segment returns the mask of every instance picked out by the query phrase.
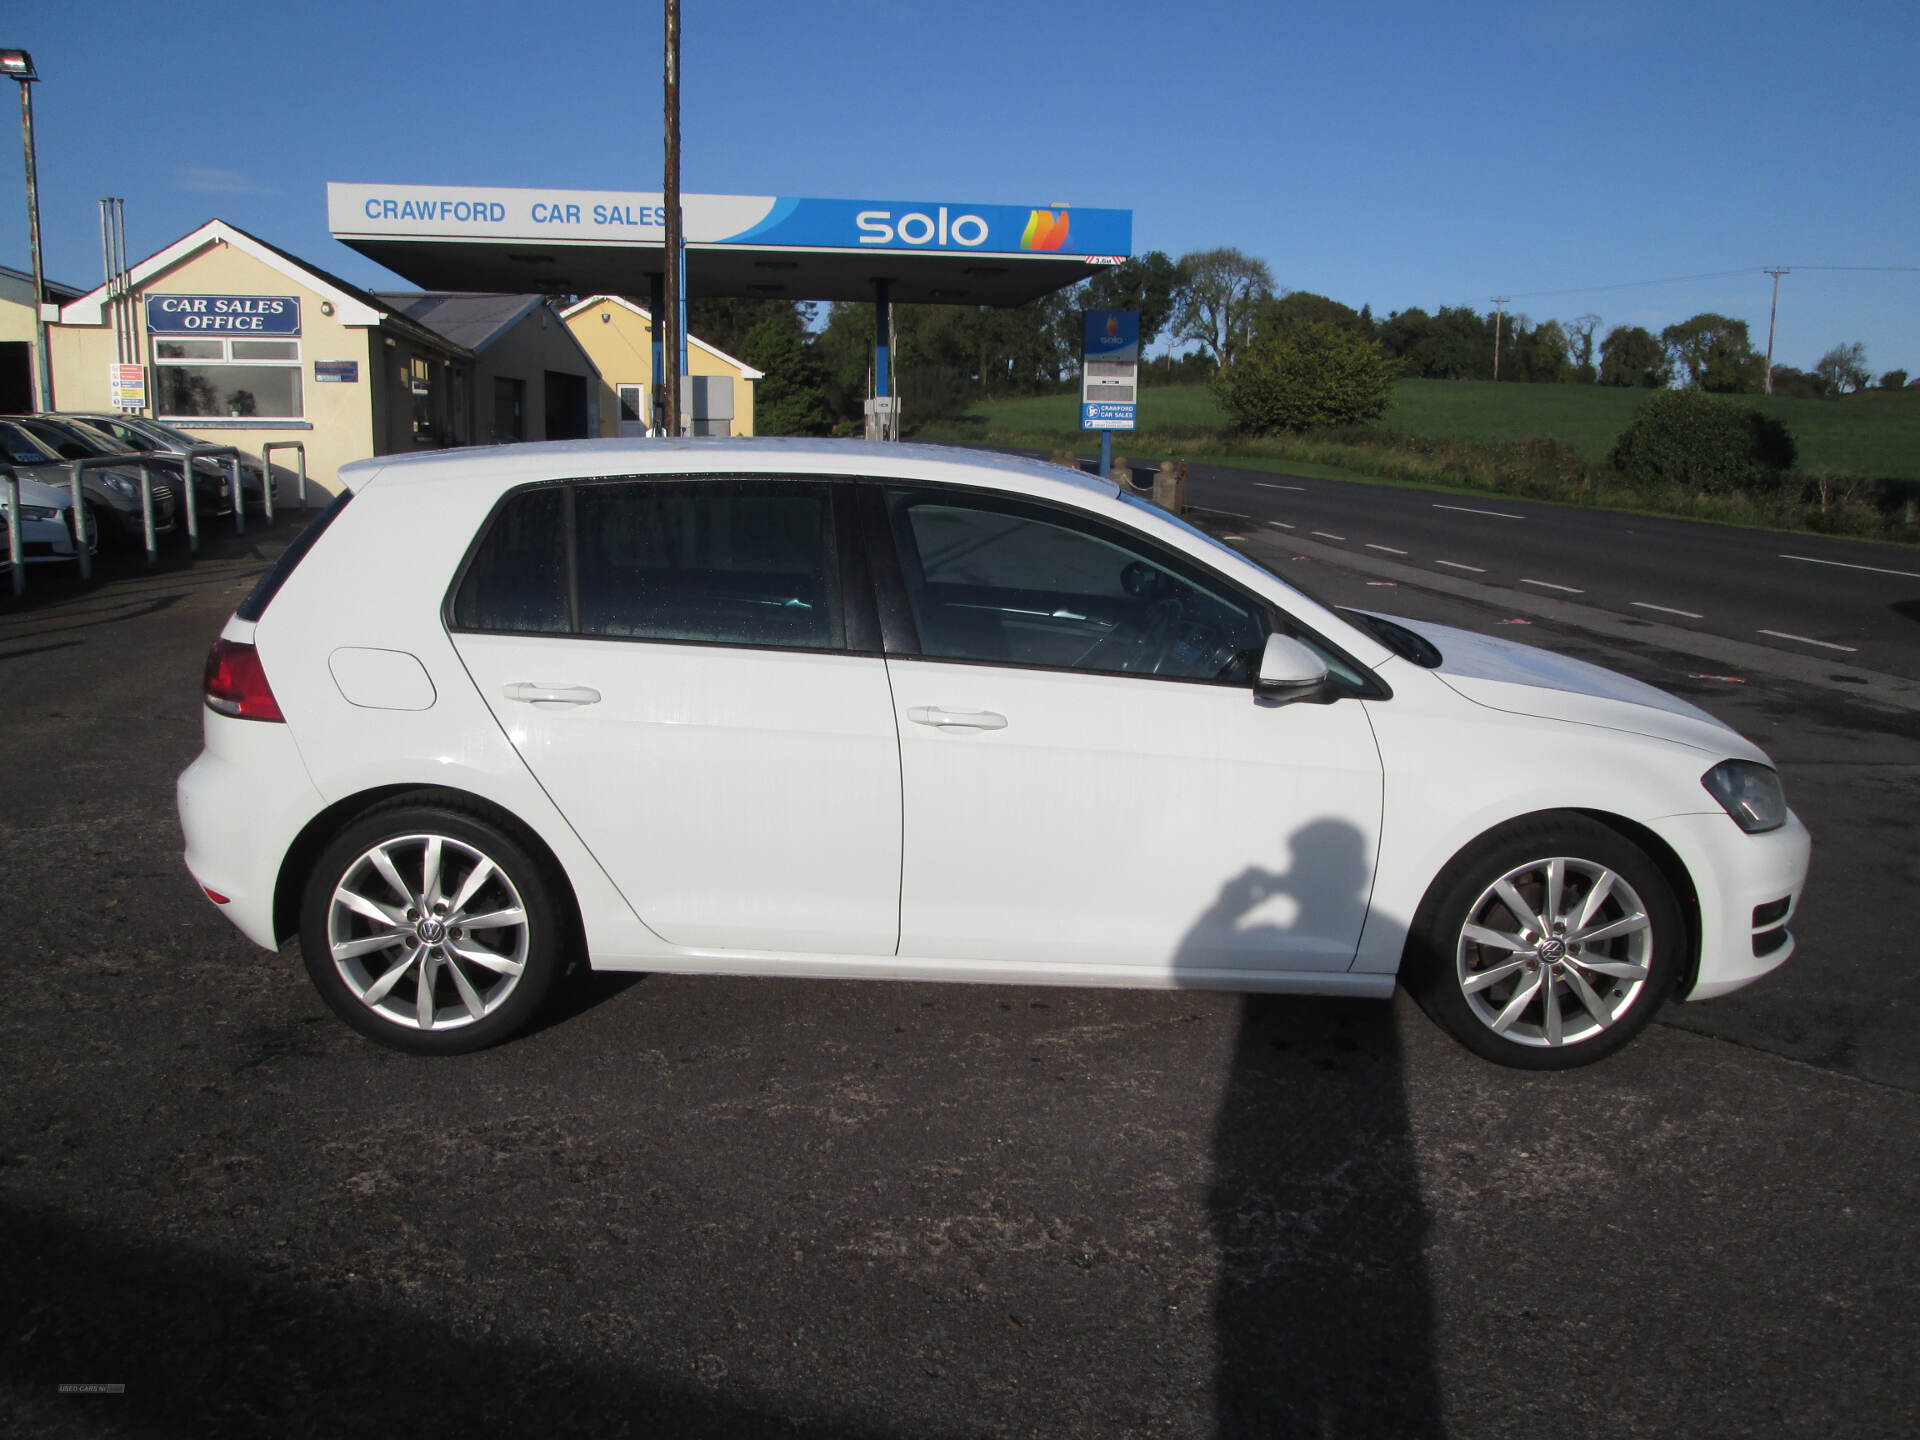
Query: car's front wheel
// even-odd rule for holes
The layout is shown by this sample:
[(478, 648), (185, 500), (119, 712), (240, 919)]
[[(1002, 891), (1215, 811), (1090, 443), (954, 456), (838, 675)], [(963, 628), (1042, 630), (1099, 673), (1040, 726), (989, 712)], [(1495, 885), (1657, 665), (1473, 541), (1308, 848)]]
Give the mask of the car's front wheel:
[(1593, 1062), (1618, 1050), (1645, 1028), (1674, 986), (1684, 931), (1672, 888), (1656, 864), (1633, 841), (1587, 817), (1570, 813), (1540, 817), (1488, 836), (1457, 856), (1431, 888), (1415, 919), (1409, 946), (1407, 982), (1430, 1015), (1476, 1053), (1502, 1064), (1526, 1069), (1565, 1069)]
[(361, 1033), (392, 1048), (419, 1054), (457, 1054), (494, 1044), (521, 1028), (536, 1010), (563, 964), (566, 936), (553, 885), (541, 866), (511, 837), (481, 819), (450, 808), (403, 803), (369, 812), (335, 839), (317, 862), (305, 888), (301, 916), (302, 947), (310, 977), (333, 1010)]

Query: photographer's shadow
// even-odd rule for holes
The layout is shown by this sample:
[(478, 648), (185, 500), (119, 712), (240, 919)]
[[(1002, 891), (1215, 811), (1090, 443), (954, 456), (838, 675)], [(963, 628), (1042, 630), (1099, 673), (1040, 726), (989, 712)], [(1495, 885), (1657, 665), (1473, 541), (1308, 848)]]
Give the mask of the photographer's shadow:
[[(1443, 1435), (1423, 1250), (1427, 1228), (1390, 1005), (1377, 1001), (1248, 994), (1214, 1129), (1208, 1216), (1220, 1257), (1215, 1299), (1217, 1435), (1224, 1437)], [(1290, 955), (1300, 968), (1346, 969), (1368, 901), (1373, 868), (1369, 840), (1346, 821), (1322, 818), (1291, 834), (1288, 869), (1249, 867), (1227, 881), (1184, 938), (1176, 964), (1199, 971), (1251, 966), (1261, 956)]]

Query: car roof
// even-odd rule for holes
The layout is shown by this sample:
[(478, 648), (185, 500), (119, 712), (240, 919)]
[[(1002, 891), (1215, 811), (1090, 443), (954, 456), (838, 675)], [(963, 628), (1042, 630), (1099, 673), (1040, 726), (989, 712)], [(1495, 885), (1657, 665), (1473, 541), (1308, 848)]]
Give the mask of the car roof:
[(339, 470), (341, 482), (357, 492), (377, 478), (382, 485), (456, 480), (464, 486), (489, 483), (500, 489), (536, 481), (614, 476), (762, 473), (884, 477), (992, 485), (1021, 493), (1113, 497), (1119, 490), (1114, 482), (1046, 461), (990, 451), (928, 444), (778, 437), (720, 438), (629, 437), (506, 444), (376, 458), (350, 463)]

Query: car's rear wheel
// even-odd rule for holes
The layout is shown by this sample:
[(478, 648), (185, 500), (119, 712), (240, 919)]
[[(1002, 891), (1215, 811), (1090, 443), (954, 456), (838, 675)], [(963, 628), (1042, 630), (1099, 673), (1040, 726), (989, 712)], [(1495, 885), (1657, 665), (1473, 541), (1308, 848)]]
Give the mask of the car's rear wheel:
[(1526, 1069), (1565, 1069), (1593, 1062), (1619, 1050), (1648, 1024), (1673, 987), (1684, 933), (1673, 890), (1656, 864), (1626, 837), (1585, 816), (1570, 813), (1543, 817), (1492, 835), (1465, 850), (1435, 882), (1416, 917), (1409, 945), (1407, 979), (1425, 1009), (1472, 1051), (1499, 1063)]
[(361, 1033), (389, 1047), (423, 1055), (461, 1053), (494, 1044), (521, 1028), (538, 1007), (564, 962), (565, 934), (552, 883), (540, 865), (511, 836), (475, 817), (438, 806), (402, 805), (371, 812), (342, 833), (318, 860), (303, 894), (301, 943), (310, 977), (333, 1010)]

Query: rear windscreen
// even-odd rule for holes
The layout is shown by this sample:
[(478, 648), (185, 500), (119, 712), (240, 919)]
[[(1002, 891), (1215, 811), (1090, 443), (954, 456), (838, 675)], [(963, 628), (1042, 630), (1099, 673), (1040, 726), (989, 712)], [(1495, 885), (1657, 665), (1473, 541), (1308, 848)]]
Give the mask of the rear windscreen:
[(281, 587), (352, 497), (352, 491), (343, 488), (330, 505), (304, 527), (256, 584), (235, 613), (235, 618), (250, 622), (257, 622)]

